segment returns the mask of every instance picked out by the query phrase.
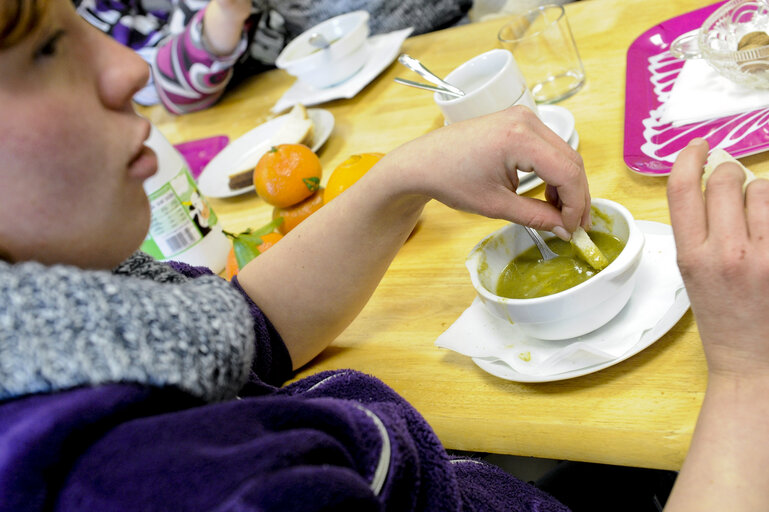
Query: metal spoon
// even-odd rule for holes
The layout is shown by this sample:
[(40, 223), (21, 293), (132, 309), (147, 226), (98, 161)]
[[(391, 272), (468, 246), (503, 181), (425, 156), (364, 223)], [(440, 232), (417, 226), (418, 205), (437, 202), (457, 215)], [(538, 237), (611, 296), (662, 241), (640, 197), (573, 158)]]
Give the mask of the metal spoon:
[(530, 236), (541, 253), (545, 261), (553, 259), (560, 256), (557, 254), (548, 247), (546, 243), (538, 232), (532, 228), (527, 226), (523, 226), (526, 231)]
[(455, 97), (460, 97), (460, 95), (455, 92), (438, 86), (434, 86), (404, 79), (398, 77), (393, 80), (397, 83), (417, 88), (440, 93)]
[(426, 80), (436, 85), (440, 86), (453, 92), (459, 96), (463, 96), (466, 94), (462, 90), (446, 82), (431, 72), (418, 60), (406, 54), (401, 54), (398, 59), (401, 64), (420, 75)]
[(309, 36), (308, 43), (312, 46), (316, 48), (322, 49), (329, 48), (330, 44), (322, 34), (315, 32), (317, 33), (313, 33)]

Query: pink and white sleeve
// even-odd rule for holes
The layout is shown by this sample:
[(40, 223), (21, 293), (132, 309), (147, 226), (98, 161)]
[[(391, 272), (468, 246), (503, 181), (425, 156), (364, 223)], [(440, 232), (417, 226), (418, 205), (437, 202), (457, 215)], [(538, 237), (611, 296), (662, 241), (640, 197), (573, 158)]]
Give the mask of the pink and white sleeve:
[(182, 32), (170, 37), (159, 46), (156, 57), (152, 64), (152, 70), (156, 87), (160, 100), (169, 111), (175, 114), (182, 114), (202, 110), (214, 104), (221, 96), (232, 75), (234, 65), (247, 46), (245, 32), (234, 52), (225, 56), (216, 56), (206, 49), (202, 34), (204, 9), (200, 9), (194, 16)]

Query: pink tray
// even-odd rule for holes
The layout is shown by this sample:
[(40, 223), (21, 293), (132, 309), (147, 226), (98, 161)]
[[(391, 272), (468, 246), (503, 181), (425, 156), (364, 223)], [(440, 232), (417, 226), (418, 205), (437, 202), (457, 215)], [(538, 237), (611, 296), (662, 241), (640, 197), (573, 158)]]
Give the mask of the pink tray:
[(175, 145), (175, 147), (182, 155), (188, 163), (192, 177), (197, 180), (202, 171), (211, 159), (223, 149), (229, 143), (229, 138), (223, 135), (188, 141)]
[(640, 35), (630, 46), (627, 53), (624, 153), (624, 161), (631, 170), (645, 175), (664, 176), (669, 174), (676, 156), (693, 137), (702, 137), (707, 139), (711, 147), (721, 147), (736, 157), (751, 155), (769, 149), (769, 109), (763, 109), (679, 127), (660, 122), (661, 110), (685, 61), (673, 57), (668, 50), (673, 40), (681, 34), (700, 27), (707, 17), (724, 2), (720, 2), (663, 22)]

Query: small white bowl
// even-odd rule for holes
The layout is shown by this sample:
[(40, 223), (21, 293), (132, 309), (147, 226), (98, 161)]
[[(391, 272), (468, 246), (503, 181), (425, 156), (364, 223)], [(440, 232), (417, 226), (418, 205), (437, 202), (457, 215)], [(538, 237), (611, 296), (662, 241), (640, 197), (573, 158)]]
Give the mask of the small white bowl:
[[(568, 339), (586, 334), (602, 326), (618, 314), (628, 301), (634, 288), (636, 271), (640, 263), (644, 244), (644, 236), (628, 210), (618, 203), (604, 199), (593, 199), (593, 230), (612, 234), (626, 243), (622, 251), (605, 269), (586, 281), (556, 294), (530, 299), (513, 299), (498, 296), (494, 293), (500, 274), (514, 257), (534, 245), (523, 228), (516, 224), (510, 224), (486, 237), (472, 249), (466, 260), (472, 283), (481, 301), (492, 314), (516, 324), (526, 335), (545, 340)], [(542, 232), (546, 239), (553, 233)]]
[[(326, 88), (343, 82), (359, 71), (365, 64), (370, 52), (368, 43), (369, 27), (369, 12), (355, 11), (331, 18), (313, 27), (296, 37), (285, 47), (276, 60), (276, 66), (294, 76), (300, 81), (316, 88)], [(330, 44), (328, 48), (319, 49), (309, 44), (310, 36), (316, 33), (322, 35)]]

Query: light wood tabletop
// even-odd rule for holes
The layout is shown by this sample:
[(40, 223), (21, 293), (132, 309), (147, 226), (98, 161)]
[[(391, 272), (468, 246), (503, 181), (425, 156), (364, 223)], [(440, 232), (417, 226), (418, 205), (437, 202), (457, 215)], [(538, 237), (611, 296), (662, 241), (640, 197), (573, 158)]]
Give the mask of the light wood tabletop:
[[(447, 448), (454, 449), (678, 470), (684, 458), (706, 386), (706, 365), (693, 315), (689, 312), (661, 339), (632, 358), (593, 374), (558, 382), (527, 384), (506, 381), (486, 373), (466, 357), (435, 346), (434, 342), (473, 301), (475, 294), (463, 262), (471, 247), (505, 223), (455, 211), (435, 201), (427, 205), (417, 229), (401, 250), (368, 305), (350, 327), (296, 378), (327, 369), (352, 368), (377, 376), (412, 403), (425, 416)], [(573, 112), (592, 196), (612, 199), (625, 205), (637, 219), (669, 223), (665, 178), (643, 176), (629, 171), (623, 160), (623, 142), (626, 54), (629, 45), (646, 30), (670, 18), (707, 5), (700, 0), (585, 0), (565, 5), (588, 80), (580, 92), (560, 104)], [(419, 78), (395, 62), (357, 96), (320, 105), (334, 114), (336, 124), (331, 137), (318, 152), (326, 175), (350, 155), (361, 152), (388, 151), (444, 124), (430, 93), (393, 83), (393, 77)], [(223, 134), (234, 139), (271, 117), (270, 109), (295, 80), (278, 69), (251, 78), (229, 92), (222, 102), (207, 111), (176, 117), (157, 107), (139, 109), (174, 143)], [(495, 35), (505, 20), (497, 19), (408, 38), (402, 48), (440, 76), (479, 53), (498, 47)], [(239, 197), (209, 201), (226, 229), (235, 231), (268, 223), (272, 209), (252, 193)], [(759, 173), (769, 167), (765, 154), (741, 159)], [(541, 186), (528, 193), (541, 199), (545, 188)]]

